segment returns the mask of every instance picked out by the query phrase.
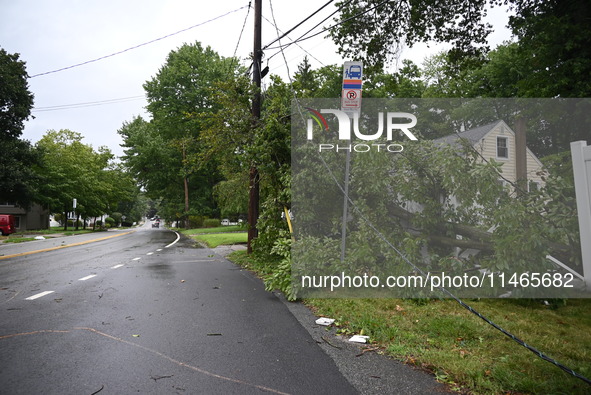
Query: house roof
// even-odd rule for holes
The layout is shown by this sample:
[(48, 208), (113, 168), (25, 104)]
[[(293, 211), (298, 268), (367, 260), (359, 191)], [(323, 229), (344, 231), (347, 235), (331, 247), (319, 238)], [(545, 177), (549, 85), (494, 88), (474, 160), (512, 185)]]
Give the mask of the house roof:
[(483, 137), (496, 127), (500, 123), (504, 121), (498, 120), (489, 124), (472, 129), (462, 132), (453, 134), (434, 140), (435, 143), (441, 143), (451, 145), (457, 145), (460, 139), (466, 139), (473, 145), (477, 144)]

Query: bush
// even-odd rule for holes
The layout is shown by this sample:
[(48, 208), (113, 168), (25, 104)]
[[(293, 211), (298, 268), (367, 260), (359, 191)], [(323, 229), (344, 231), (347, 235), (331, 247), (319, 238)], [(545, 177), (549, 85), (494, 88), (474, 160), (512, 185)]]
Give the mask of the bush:
[(208, 228), (218, 227), (221, 226), (221, 221), (218, 219), (205, 219), (203, 222), (203, 227)]
[(200, 228), (204, 226), (204, 222), (205, 218), (203, 216), (197, 215), (190, 215), (189, 218), (189, 228), (195, 229), (193, 228)]
[(118, 212), (114, 212), (110, 215), (110, 219), (111, 218), (115, 221), (115, 225), (118, 226), (121, 224), (122, 216), (124, 216), (120, 213)]
[[(68, 227), (72, 227), (76, 226), (76, 222), (73, 220), (69, 219), (68, 222)], [(83, 226), (83, 222), (79, 220), (77, 221), (78, 227), (82, 227)]]
[(105, 220), (106, 227), (109, 228), (114, 227), (116, 222), (114, 218), (110, 217), (107, 217)]

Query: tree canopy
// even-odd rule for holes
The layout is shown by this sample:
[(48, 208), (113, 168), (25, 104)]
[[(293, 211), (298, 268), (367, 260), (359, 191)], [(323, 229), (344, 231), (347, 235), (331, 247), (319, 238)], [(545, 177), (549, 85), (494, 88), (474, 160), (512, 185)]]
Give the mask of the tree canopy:
[(19, 60), (19, 54), (8, 54), (4, 49), (0, 48), (0, 143), (3, 153), (0, 157), (0, 201), (4, 202), (15, 203), (27, 208), (35, 199), (36, 193), (36, 186), (39, 181), (37, 176), (32, 170), (32, 165), (39, 161), (39, 156), (29, 142), (21, 139), (24, 123), (29, 117), (32, 109), (34, 96), (29, 89), (25, 62)]

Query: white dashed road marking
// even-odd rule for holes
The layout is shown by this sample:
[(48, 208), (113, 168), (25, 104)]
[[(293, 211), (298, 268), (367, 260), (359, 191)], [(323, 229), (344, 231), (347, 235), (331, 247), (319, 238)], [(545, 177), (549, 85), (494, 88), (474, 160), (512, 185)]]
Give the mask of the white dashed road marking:
[(45, 291), (27, 298), (24, 300), (34, 300), (41, 297), (45, 296), (54, 292), (56, 291)]
[(136, 261), (141, 259), (141, 257), (135, 257), (137, 258), (133, 258), (132, 261)]
[(94, 275), (90, 275), (79, 279), (79, 281), (85, 281), (97, 276), (96, 274), (92, 274)]
[(113, 266), (112, 269), (116, 269), (124, 266), (123, 264), (120, 264)]
[(147, 256), (154, 254), (153, 252), (150, 252), (146, 254), (149, 255)]

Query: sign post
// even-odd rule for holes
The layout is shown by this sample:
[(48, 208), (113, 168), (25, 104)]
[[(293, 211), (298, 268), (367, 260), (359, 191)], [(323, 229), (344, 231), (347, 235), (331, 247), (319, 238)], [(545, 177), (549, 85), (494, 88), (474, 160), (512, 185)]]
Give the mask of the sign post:
[[(349, 115), (350, 120), (359, 115), (361, 109), (362, 87), (363, 66), (362, 62), (345, 62), (343, 68), (343, 79), (341, 101), (341, 110)], [(348, 198), (350, 163), (351, 152), (347, 149), (346, 158), (344, 188), (344, 196), (342, 220), (341, 262), (344, 262), (345, 256), (347, 227), (348, 207)]]
[(587, 287), (588, 292), (591, 288), (591, 245), (589, 242), (591, 239), (591, 146), (587, 146), (586, 141), (571, 142), (571, 149), (575, 186), (576, 200), (579, 224), (582, 255), (583, 271), (584, 280)]

